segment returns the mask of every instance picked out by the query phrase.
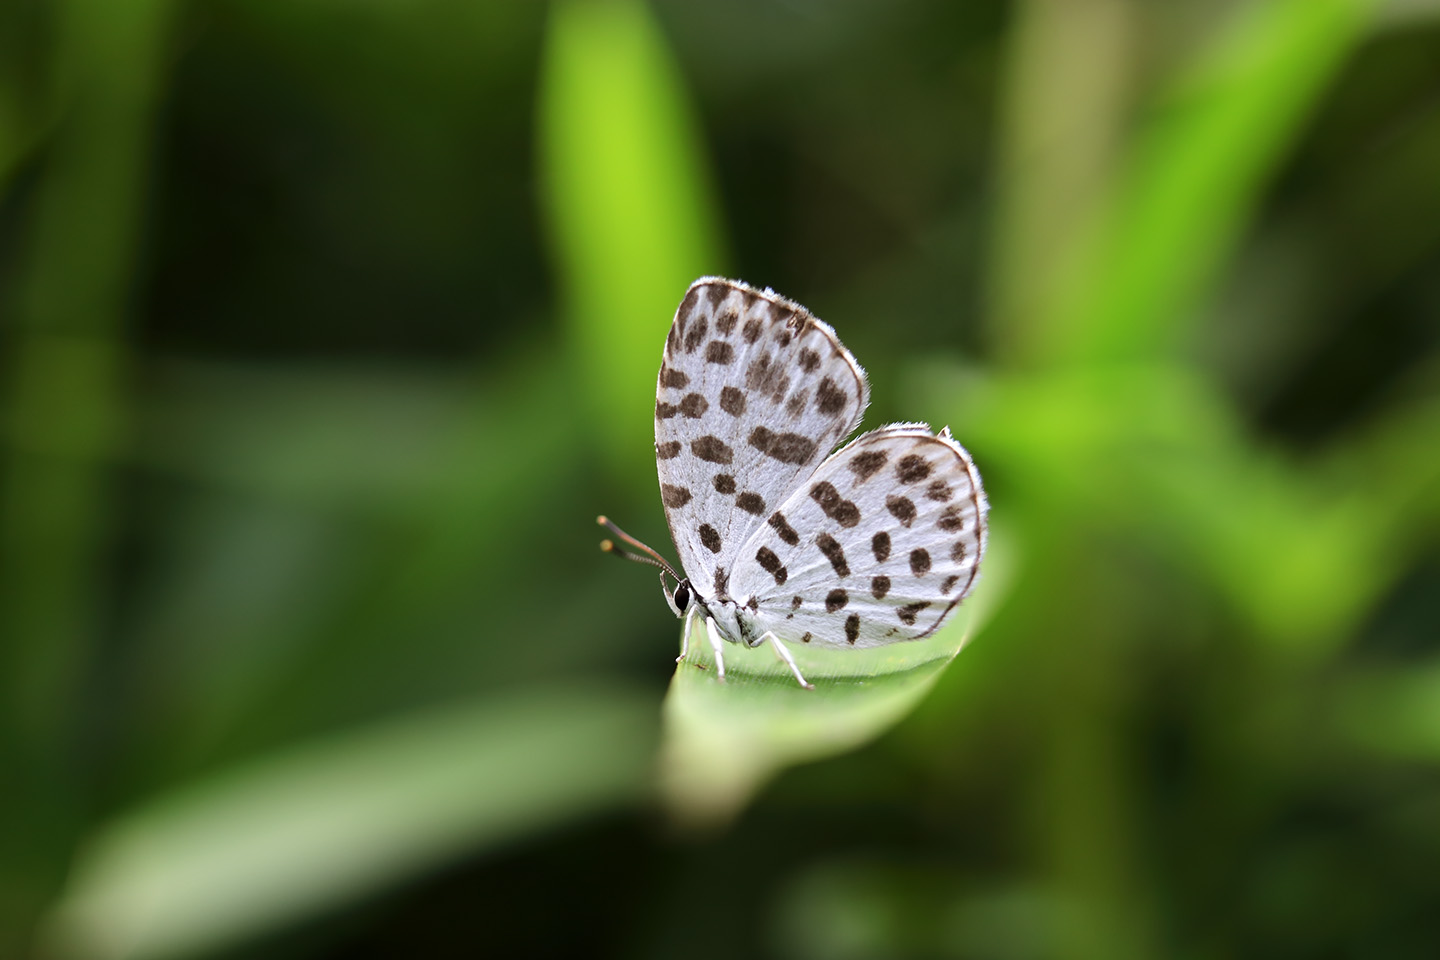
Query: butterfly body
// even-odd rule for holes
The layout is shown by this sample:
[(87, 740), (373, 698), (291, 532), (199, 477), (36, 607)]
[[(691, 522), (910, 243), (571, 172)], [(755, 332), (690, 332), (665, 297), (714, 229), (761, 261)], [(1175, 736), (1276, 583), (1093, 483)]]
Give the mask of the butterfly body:
[(714, 622), (721, 635), (726, 641), (753, 647), (761, 644), (764, 630), (759, 628), (753, 614), (747, 611), (743, 603), (731, 598), (702, 598), (698, 596), (693, 602), (699, 605), (700, 609), (697, 615)]
[(768, 641), (805, 684), (784, 642), (844, 649), (870, 647), (930, 636), (973, 587), (986, 542), (986, 502), (978, 473), (966, 451), (943, 428), (937, 436), (924, 423), (891, 424), (862, 435), (831, 453), (858, 425), (870, 395), (866, 375), (832, 329), (795, 302), (732, 280), (704, 277), (689, 288), (666, 338), (658, 380), (655, 413), (656, 454), (662, 501), (685, 576), (667, 599), (686, 622), (684, 650), (696, 619), (704, 623), (722, 676), (721, 640), (755, 646)]

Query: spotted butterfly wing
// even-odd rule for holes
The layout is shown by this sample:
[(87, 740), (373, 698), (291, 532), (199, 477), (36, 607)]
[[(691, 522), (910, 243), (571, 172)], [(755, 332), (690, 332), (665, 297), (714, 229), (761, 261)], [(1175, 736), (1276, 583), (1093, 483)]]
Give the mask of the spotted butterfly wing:
[(758, 631), (770, 630), (783, 640), (833, 647), (868, 647), (929, 636), (973, 587), (986, 540), (986, 500), (975, 468), (967, 452), (943, 429), (937, 437), (925, 424), (895, 424), (864, 434), (829, 458), (777, 509), (743, 547), (731, 578), (731, 593), (752, 611)]
[(664, 510), (686, 575), (705, 596), (727, 596), (727, 581), (743, 546), (779, 506), (817, 468), (826, 454), (855, 429), (869, 398), (865, 374), (829, 327), (804, 308), (778, 295), (725, 279), (703, 278), (690, 286), (675, 316), (664, 346), (655, 413), (657, 463)]

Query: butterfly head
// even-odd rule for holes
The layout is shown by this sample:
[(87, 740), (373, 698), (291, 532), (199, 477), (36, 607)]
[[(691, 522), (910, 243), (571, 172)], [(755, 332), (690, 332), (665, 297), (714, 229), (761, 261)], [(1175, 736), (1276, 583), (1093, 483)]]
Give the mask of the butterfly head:
[[(607, 539), (601, 542), (601, 550), (631, 560), (659, 568), (662, 587), (667, 603), (678, 617), (684, 617), (692, 604), (699, 601), (699, 597), (687, 578), (680, 577), (669, 563), (654, 550), (627, 534), (606, 517), (600, 516), (596, 521), (613, 534), (619, 542)], [(677, 583), (674, 591), (670, 589), (666, 580), (667, 575)]]

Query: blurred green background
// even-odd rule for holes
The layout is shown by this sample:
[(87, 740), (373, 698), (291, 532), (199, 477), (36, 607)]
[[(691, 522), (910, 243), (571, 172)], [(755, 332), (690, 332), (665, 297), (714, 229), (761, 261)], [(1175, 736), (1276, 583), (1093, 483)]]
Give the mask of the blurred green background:
[[(979, 0), (484, 3), (471, 0), (6, 0), (0, 10), (0, 956), (17, 958), (518, 956), (860, 958), (1429, 957), (1440, 937), (1440, 4), (1418, 0)], [(650, 786), (677, 630), (649, 575), (596, 552), (598, 512), (670, 554), (650, 449), (653, 384), (664, 333), (687, 283), (711, 272), (772, 286), (828, 319), (872, 374), (870, 425), (919, 417), (951, 426), (982, 469), (1013, 569), (1003, 605), (916, 712), (868, 748), (786, 772), (726, 829), (678, 832)]]

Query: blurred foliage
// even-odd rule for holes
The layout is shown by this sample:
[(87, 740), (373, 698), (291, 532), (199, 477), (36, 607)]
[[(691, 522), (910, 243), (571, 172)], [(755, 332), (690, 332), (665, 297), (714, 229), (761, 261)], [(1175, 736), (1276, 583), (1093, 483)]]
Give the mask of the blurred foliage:
[[(823, 958), (1430, 957), (1440, 934), (1440, 6), (1426, 0), (1032, 0), (686, 4), (667, 0), (556, 0), (549, 5), (325, 0), (12, 0), (0, 7), (0, 957), (548, 955)], [(681, 791), (655, 792), (662, 700), (679, 630), (647, 575), (598, 555), (593, 517), (604, 511), (656, 546), (667, 542), (649, 455), (654, 367), (675, 302), (705, 272), (772, 286), (830, 320), (870, 372), (876, 397), (866, 425), (922, 417), (951, 426), (982, 468), (1012, 568), (997, 610), (960, 659), (886, 698), (798, 700), (812, 717), (771, 715), (779, 700), (687, 701), (729, 717), (730, 770), (703, 761)], [(869, 747), (781, 773), (721, 832), (676, 836), (665, 800), (735, 807), (780, 767), (856, 744), (900, 721)], [(669, 714), (687, 705), (681, 671)]]

